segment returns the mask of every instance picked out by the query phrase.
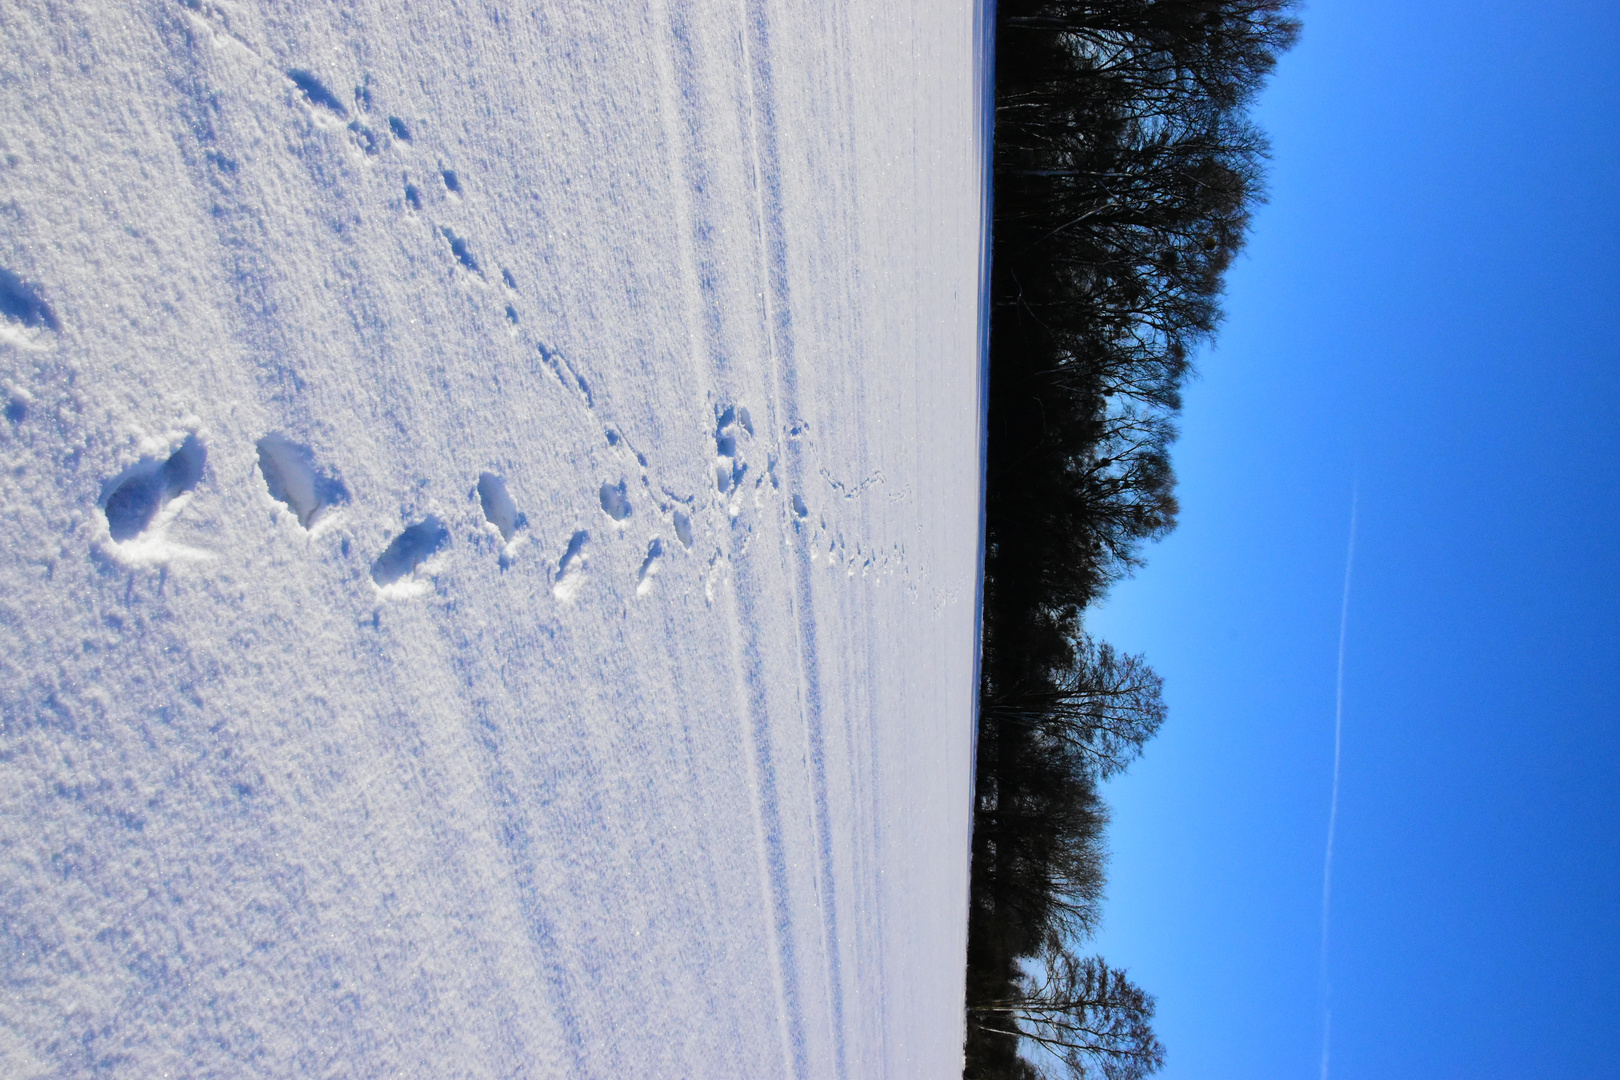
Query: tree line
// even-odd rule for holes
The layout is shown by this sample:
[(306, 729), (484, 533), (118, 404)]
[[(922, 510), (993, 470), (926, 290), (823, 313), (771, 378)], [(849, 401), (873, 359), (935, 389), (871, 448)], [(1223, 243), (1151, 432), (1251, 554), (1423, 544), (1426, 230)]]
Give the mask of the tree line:
[(1153, 999), (1101, 958), (1079, 955), (1096, 926), (1104, 883), (1106, 810), (1098, 784), (1127, 767), (1165, 719), (1161, 681), (1141, 657), (1121, 653), (1085, 633), (1084, 612), (1115, 582), (1140, 566), (1142, 547), (1172, 530), (1178, 515), (1170, 453), (1192, 354), (1218, 327), (1223, 276), (1243, 242), (1261, 187), (1266, 141), (1247, 116), (1255, 92), (1299, 32), (1291, 0), (999, 0), (997, 15), (984, 611), (967, 977), (966, 1078), (1142, 1077), (1162, 1066), (1164, 1050), (1152, 1030)]

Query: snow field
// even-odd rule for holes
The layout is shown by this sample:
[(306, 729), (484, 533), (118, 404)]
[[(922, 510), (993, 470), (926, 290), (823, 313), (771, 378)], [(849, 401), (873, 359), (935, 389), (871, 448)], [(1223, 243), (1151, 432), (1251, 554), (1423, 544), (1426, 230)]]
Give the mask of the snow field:
[(9, 1076), (935, 1076), (959, 1070), (978, 534), (982, 152), (974, 11), (966, 5), (442, 5), (189, 2), (22, 3), (0, 12), (0, 544), (0, 1073)]

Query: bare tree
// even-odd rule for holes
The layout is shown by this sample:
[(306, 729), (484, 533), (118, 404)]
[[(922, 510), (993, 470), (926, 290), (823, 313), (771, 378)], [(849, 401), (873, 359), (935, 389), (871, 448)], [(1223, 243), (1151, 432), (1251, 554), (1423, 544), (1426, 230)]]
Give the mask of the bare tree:
[(1157, 1071), (1164, 1053), (1151, 1030), (1152, 1000), (1099, 959), (1076, 959), (1071, 950), (1095, 931), (1104, 886), (1107, 810), (1098, 788), (1132, 762), (1165, 719), (1161, 680), (1139, 657), (1118, 653), (1085, 633), (1085, 612), (1141, 563), (1144, 546), (1174, 528), (1178, 513), (1171, 453), (1192, 359), (1219, 327), (1224, 278), (1263, 197), (1267, 140), (1248, 115), (1253, 96), (1298, 34), (1297, 0), (998, 0), (982, 659), (967, 968), (968, 1022), (963, 1075), (970, 1080), (1030, 1080), (1037, 1076), (1126, 1080)]
[(1042, 974), (1017, 983), (1011, 997), (969, 1007), (970, 1018), (981, 1030), (1029, 1041), (1031, 1053), (1025, 1058), (1040, 1076), (1048, 1078), (1063, 1076), (1076, 1080), (1137, 1080), (1157, 1072), (1164, 1064), (1164, 1049), (1150, 1027), (1155, 1009), (1154, 999), (1128, 980), (1124, 971), (1110, 968), (1101, 957), (1077, 958), (1061, 947), (1053, 947), (1041, 958)]
[(1140, 655), (1119, 653), (1109, 644), (1082, 635), (1075, 646), (1075, 662), (1071, 669), (1048, 677), (1035, 686), (1015, 688), (986, 700), (983, 713), (997, 722), (1015, 724), (1038, 732), (1078, 756), (1100, 780), (1123, 772), (1162, 725), (1166, 712), (1162, 696), (1162, 679)]

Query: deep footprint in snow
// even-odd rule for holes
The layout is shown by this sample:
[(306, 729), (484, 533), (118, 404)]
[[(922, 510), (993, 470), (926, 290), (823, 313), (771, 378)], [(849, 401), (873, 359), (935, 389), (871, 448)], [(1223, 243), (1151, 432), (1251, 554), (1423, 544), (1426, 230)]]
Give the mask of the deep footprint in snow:
[(649, 544), (646, 556), (638, 571), (637, 578), (636, 592), (638, 596), (647, 594), (651, 590), (653, 583), (653, 577), (657, 574), (663, 553), (663, 547), (660, 538), (653, 538)]
[(464, 238), (459, 237), (450, 229), (446, 227), (441, 227), (440, 231), (449, 244), (453, 254), (460, 263), (469, 271), (478, 274), (482, 274), (478, 261)]
[(18, 324), (24, 330), (46, 329), (59, 333), (62, 326), (53, 310), (40, 296), (37, 290), (24, 281), (16, 273), (0, 267), (0, 319)]
[(112, 539), (121, 542), (135, 538), (145, 531), (166, 504), (193, 489), (200, 480), (206, 460), (206, 450), (195, 434), (191, 434), (166, 461), (145, 460), (127, 470), (111, 483), (102, 505)]
[(564, 603), (571, 602), (576, 596), (583, 581), (589, 535), (584, 529), (574, 533), (564, 554), (558, 564), (558, 574), (553, 589), (553, 593), (556, 599)]
[(504, 541), (510, 543), (518, 530), (526, 524), (526, 518), (518, 511), (515, 501), (509, 493), (503, 478), (490, 472), (482, 472), (476, 489), (479, 500), (487, 521), (498, 529)]
[(308, 447), (294, 443), (277, 433), (270, 433), (256, 442), (260, 470), (272, 497), (285, 505), (294, 513), (301, 527), (308, 530), (327, 509), (347, 502), (349, 498), (346, 488), (338, 478), (317, 468), (311, 451)]
[(444, 547), (450, 539), (449, 531), (435, 515), (428, 515), (423, 520), (404, 529), (389, 545), (373, 564), (370, 575), (379, 587), (386, 587), (413, 573), (425, 562)]
[(622, 522), (631, 516), (632, 510), (628, 497), (626, 480), (621, 479), (617, 485), (602, 483), (599, 493), (599, 499), (603, 512), (616, 522)]
[(693, 541), (693, 536), (691, 523), (689, 515), (678, 509), (673, 511), (672, 517), (674, 530), (677, 538), (684, 547), (690, 549)]
[(311, 72), (305, 69), (289, 69), (286, 74), (311, 104), (326, 108), (342, 117), (347, 117), (347, 111), (339, 99)]
[(714, 435), (716, 446), (715, 474), (717, 490), (722, 495), (726, 495), (740, 484), (747, 470), (747, 466), (738, 447), (738, 429), (752, 435), (752, 423), (747, 409), (728, 406), (719, 412)]

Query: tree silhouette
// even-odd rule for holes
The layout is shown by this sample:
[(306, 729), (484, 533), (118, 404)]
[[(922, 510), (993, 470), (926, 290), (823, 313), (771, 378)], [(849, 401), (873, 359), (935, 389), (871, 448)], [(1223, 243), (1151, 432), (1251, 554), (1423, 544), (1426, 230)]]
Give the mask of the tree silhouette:
[(982, 1030), (1029, 1041), (1035, 1050), (1026, 1060), (1038, 1077), (1063, 1075), (1076, 1080), (1137, 1080), (1158, 1071), (1164, 1063), (1164, 1050), (1150, 1027), (1155, 1009), (1154, 999), (1128, 980), (1123, 970), (1111, 969), (1101, 957), (1077, 958), (1063, 948), (1051, 948), (1042, 959), (1043, 972), (1037, 977), (1023, 979), (1007, 997), (970, 1006), (970, 1019)]
[(1151, 1032), (1152, 1001), (1099, 959), (1077, 960), (1067, 951), (1094, 931), (1103, 890), (1108, 812), (1097, 786), (1130, 765), (1164, 720), (1162, 682), (1139, 656), (1122, 654), (1086, 635), (1083, 613), (1141, 562), (1143, 547), (1174, 528), (1179, 510), (1170, 455), (1192, 356), (1220, 324), (1223, 279), (1262, 197), (1267, 141), (1247, 117), (1252, 97), (1299, 32), (1294, 0), (999, 0), (997, 7), (982, 656), (968, 934), (966, 1079), (1029, 1078), (1060, 1065), (1072, 1076), (1136, 1077), (1155, 1070), (1163, 1054)]
[(1120, 654), (1110, 645), (1082, 636), (1076, 647), (1074, 667), (1064, 672), (1005, 692), (993, 691), (983, 703), (981, 715), (998, 724), (1020, 725), (1079, 754), (1098, 780), (1123, 772), (1162, 725), (1166, 712), (1162, 697), (1162, 680), (1141, 655)]

